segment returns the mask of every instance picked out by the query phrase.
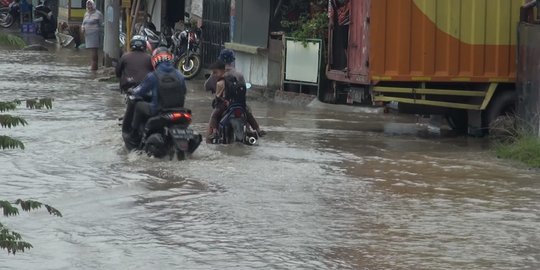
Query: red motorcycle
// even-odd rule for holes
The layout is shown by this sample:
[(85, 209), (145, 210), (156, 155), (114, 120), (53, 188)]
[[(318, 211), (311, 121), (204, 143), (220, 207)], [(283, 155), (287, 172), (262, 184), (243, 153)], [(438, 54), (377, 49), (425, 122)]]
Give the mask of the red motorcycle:
[[(172, 46), (171, 50), (175, 57), (175, 65), (177, 68), (184, 76), (188, 80), (194, 78), (200, 71), (202, 66), (201, 63), (201, 57), (199, 51), (201, 41), (200, 39), (202, 35), (202, 29), (187, 21), (185, 24), (186, 29), (183, 31), (178, 31), (172, 35)], [(189, 13), (185, 13), (186, 18), (190, 17)]]
[[(18, 20), (20, 16), (20, 1), (16, 0), (7, 5), (7, 7), (1, 8), (0, 11), (0, 26), (4, 28), (8, 28), (12, 26), (16, 20)], [(1, 3), (5, 4), (4, 1)]]

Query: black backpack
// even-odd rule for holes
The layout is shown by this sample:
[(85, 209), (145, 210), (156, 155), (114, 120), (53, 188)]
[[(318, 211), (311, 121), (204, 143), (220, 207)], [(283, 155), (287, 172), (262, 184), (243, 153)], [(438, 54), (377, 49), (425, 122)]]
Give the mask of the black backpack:
[(236, 77), (231, 75), (228, 75), (224, 77), (225, 87), (224, 99), (230, 102), (228, 103), (230, 104), (234, 104), (232, 103), (239, 104), (245, 107), (246, 103), (246, 84), (244, 83), (239, 82), (237, 78)]

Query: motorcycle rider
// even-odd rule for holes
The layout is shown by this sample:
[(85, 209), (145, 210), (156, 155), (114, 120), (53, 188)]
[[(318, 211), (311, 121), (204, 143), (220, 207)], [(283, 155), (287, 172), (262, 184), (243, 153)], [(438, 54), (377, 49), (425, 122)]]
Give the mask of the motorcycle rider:
[(120, 88), (122, 92), (127, 92), (127, 90), (140, 84), (146, 77), (150, 73), (154, 70), (152, 65), (151, 56), (145, 52), (146, 50), (146, 42), (143, 36), (135, 35), (130, 42), (130, 47), (132, 51), (122, 55), (116, 67), (116, 74), (117, 78), (120, 78)]
[[(244, 84), (246, 83), (243, 74), (237, 71), (234, 67), (235, 58), (233, 50), (225, 49), (220, 52), (218, 57), (218, 61), (213, 65), (212, 74), (206, 81), (204, 86), (206, 90), (215, 93), (215, 101), (223, 99), (225, 88), (224, 78), (227, 76), (234, 76), (239, 83)], [(210, 120), (207, 139), (210, 140), (217, 134), (217, 126), (222, 114), (226, 108), (215, 106), (215, 107)], [(260, 137), (264, 136), (266, 132), (260, 129), (260, 127), (253, 115), (250, 108), (246, 104), (246, 112), (247, 120), (253, 130), (257, 132)]]
[(131, 127), (132, 127), (131, 138), (134, 141), (140, 141), (139, 127), (149, 118), (158, 114), (160, 110), (172, 108), (184, 108), (185, 96), (187, 91), (185, 81), (183, 75), (172, 65), (173, 56), (166, 47), (160, 47), (153, 51), (151, 61), (155, 71), (147, 75), (146, 79), (137, 87), (130, 92), (136, 97), (141, 99), (147, 96), (151, 95), (151, 102), (139, 101), (135, 106), (133, 119)]
[[(216, 80), (215, 89), (215, 97), (212, 104), (213, 108), (210, 119), (209, 124), (207, 138), (207, 143), (212, 143), (213, 139), (217, 137), (218, 129), (218, 124), (220, 120), (222, 115), (227, 109), (228, 103), (225, 99), (226, 84), (225, 83), (226, 69), (226, 65), (223, 61), (219, 60), (209, 67), (212, 71), (212, 77)], [(238, 78), (237, 79), (241, 84), (242, 82)]]

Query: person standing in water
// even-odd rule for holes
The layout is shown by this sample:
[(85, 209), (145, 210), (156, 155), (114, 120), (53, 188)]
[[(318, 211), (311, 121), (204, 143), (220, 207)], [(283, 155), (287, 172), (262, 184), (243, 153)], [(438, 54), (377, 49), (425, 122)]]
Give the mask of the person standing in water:
[(91, 51), (91, 65), (90, 69), (94, 71), (98, 69), (98, 50), (100, 46), (101, 27), (103, 23), (103, 16), (101, 12), (96, 9), (95, 4), (93, 0), (88, 0), (86, 3), (86, 13), (85, 13), (81, 29), (84, 35), (85, 39), (85, 45), (87, 49)]

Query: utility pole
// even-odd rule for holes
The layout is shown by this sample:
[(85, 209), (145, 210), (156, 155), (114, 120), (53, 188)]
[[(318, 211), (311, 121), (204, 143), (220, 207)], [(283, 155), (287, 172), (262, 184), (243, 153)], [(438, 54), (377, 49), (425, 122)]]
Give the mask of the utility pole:
[(130, 51), (130, 44), (132, 37), (132, 21), (133, 17), (132, 12), (134, 9), (135, 2), (132, 3), (131, 0), (122, 0), (122, 8), (124, 9), (125, 15), (126, 34), (125, 49), (126, 52)]
[(116, 64), (119, 59), (120, 52), (119, 35), (119, 31), (120, 23), (119, 25), (120, 9), (120, 0), (105, 0), (104, 10), (105, 16), (104, 50), (104, 65), (107, 67), (111, 67)]

